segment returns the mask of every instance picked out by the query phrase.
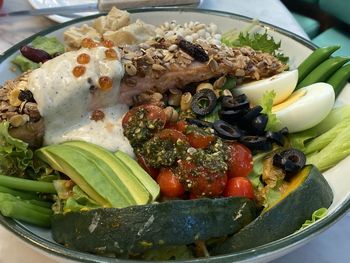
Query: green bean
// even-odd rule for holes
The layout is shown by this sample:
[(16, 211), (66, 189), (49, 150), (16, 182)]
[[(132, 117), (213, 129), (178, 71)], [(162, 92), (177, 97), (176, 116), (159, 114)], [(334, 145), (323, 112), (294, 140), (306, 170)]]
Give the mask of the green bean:
[(10, 188), (6, 187), (0, 185), (0, 193), (7, 193), (17, 197), (19, 197), (26, 200), (31, 200), (35, 199), (38, 200), (39, 198), (35, 193), (29, 192), (18, 191)]
[(11, 194), (11, 195), (19, 198), (28, 202), (32, 204), (37, 205), (42, 207), (51, 208), (52, 204), (53, 203), (45, 201), (39, 197), (36, 193), (34, 193), (19, 191), (5, 187), (0, 185), (0, 194), (3, 193)]
[(35, 205), (22, 200), (9, 194), (1, 193), (0, 196), (0, 212), (5, 216), (9, 217), (40, 226), (48, 227), (51, 223), (52, 210)]
[(56, 193), (53, 183), (49, 182), (35, 181), (36, 180), (25, 179), (14, 177), (2, 175), (0, 175), (0, 185), (6, 187), (18, 190), (21, 190), (33, 192), (52, 193)]
[(319, 48), (314, 51), (299, 65), (298, 70), (298, 83), (299, 83), (314, 69), (320, 64), (328, 58), (334, 52), (341, 47), (338, 45), (333, 45), (335, 46), (331, 46)]
[(297, 89), (300, 88), (313, 84), (317, 82), (323, 82), (325, 81), (343, 65), (349, 61), (350, 61), (350, 57), (334, 57), (326, 60), (318, 66), (312, 71), (297, 85)]
[(332, 85), (335, 92), (335, 95), (338, 96), (339, 94), (345, 86), (350, 77), (350, 64), (346, 64), (348, 65), (343, 66), (334, 73), (326, 82), (331, 85)]

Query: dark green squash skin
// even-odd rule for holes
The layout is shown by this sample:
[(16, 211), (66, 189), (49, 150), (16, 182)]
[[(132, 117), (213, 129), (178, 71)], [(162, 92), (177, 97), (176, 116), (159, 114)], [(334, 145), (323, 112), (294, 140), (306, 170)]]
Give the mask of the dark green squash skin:
[(229, 198), (205, 199), (168, 201), (163, 203), (134, 206), (121, 209), (111, 208), (93, 210), (81, 212), (72, 212), (53, 216), (52, 225), (52, 234), (55, 241), (73, 249), (100, 254), (114, 254), (118, 256), (141, 253), (149, 249), (155, 249), (161, 246), (190, 244), (197, 240), (205, 240), (215, 237), (220, 237), (235, 233), (250, 222), (256, 217), (256, 208), (254, 203), (249, 199), (237, 197)]
[(323, 207), (328, 208), (331, 204), (333, 200), (333, 193), (329, 185), (326, 180), (316, 167), (312, 166), (310, 171), (305, 181), (300, 185), (284, 199), (263, 214), (259, 216), (253, 221), (238, 232), (214, 248), (211, 254), (214, 255), (230, 253), (256, 247), (280, 239), (297, 231), (306, 220), (311, 218), (312, 213), (316, 210)]

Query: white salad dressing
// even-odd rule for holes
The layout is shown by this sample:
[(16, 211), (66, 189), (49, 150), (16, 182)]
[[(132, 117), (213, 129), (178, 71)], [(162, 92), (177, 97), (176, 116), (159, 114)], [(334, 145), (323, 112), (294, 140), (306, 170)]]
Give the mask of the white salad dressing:
[[(107, 59), (105, 52), (108, 48), (100, 46), (91, 49), (83, 48), (77, 51), (67, 52), (53, 59), (46, 62), (39, 68), (35, 70), (29, 75), (28, 88), (32, 93), (37, 103), (39, 112), (44, 119), (45, 125), (44, 145), (54, 144), (70, 140), (83, 140), (94, 143), (113, 151), (119, 149), (130, 154), (132, 153), (132, 149), (127, 139), (124, 137), (121, 122), (122, 117), (128, 108), (125, 104), (117, 104), (119, 93), (119, 89), (121, 80), (124, 74), (124, 68), (121, 62), (117, 59)], [(103, 76), (113, 79), (113, 85), (111, 89), (103, 90), (99, 88), (99, 78)], [(73, 76), (73, 69), (77, 66), (84, 66), (86, 69), (85, 73), (79, 77)], [(90, 62), (86, 64), (78, 64), (77, 57), (84, 53), (90, 56)], [(103, 120), (91, 120), (93, 110), (101, 110), (104, 114)], [(115, 48), (119, 58), (120, 58), (119, 50)]]

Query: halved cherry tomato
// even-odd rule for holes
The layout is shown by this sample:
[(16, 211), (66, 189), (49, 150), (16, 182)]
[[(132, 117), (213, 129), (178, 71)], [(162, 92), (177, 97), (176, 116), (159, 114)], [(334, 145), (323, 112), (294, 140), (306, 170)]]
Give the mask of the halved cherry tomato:
[(183, 133), (184, 133), (185, 130), (187, 125), (186, 121), (182, 120), (181, 120), (177, 122), (167, 122), (165, 126), (166, 129), (175, 129)]
[(125, 114), (123, 118), (122, 123), (124, 129), (138, 110), (143, 109), (146, 111), (146, 115), (144, 117), (145, 119), (150, 120), (159, 120), (159, 123), (161, 123), (160, 128), (163, 128), (166, 122), (166, 115), (162, 108), (159, 107), (155, 105), (147, 104), (146, 105), (142, 105), (135, 107), (131, 109)]
[(161, 139), (168, 139), (175, 143), (179, 140), (186, 142), (188, 142), (188, 140), (186, 136), (182, 133), (179, 131), (175, 129), (164, 129), (160, 131), (154, 136), (156, 136)]
[(246, 198), (254, 199), (254, 192), (253, 187), (249, 179), (245, 177), (234, 177), (230, 179), (229, 179), (225, 188), (223, 195), (226, 197), (236, 196), (241, 197), (248, 197)]
[(197, 166), (192, 162), (181, 160), (178, 162), (180, 171), (182, 178), (186, 185), (185, 186), (192, 195), (192, 196), (205, 197), (213, 197), (218, 196), (222, 194), (225, 188), (227, 181), (227, 177), (226, 173), (219, 173), (215, 171), (211, 171), (211, 170), (202, 166)]
[(187, 125), (187, 122), (183, 120), (181, 120), (177, 122), (176, 125), (176, 129), (181, 132), (184, 133), (185, 130)]
[(199, 149), (197, 148), (199, 148), (203, 149), (208, 147), (215, 139), (215, 136), (210, 134), (201, 133), (194, 130), (195, 131), (191, 131), (187, 136), (192, 147)]
[(156, 168), (149, 165), (148, 164), (145, 159), (141, 154), (136, 154), (137, 161), (139, 164), (151, 177), (155, 179), (157, 178), (159, 173), (159, 169)]
[(253, 168), (253, 164), (252, 155), (251, 151), (245, 146), (239, 143), (234, 142), (229, 145), (229, 151), (228, 170), (228, 174), (229, 178), (232, 177), (246, 177), (250, 173)]
[(168, 197), (179, 197), (183, 195), (185, 191), (184, 187), (181, 183), (178, 177), (173, 173), (171, 169), (164, 169), (166, 168), (162, 169), (161, 170), (157, 179), (157, 183), (159, 184), (161, 193), (165, 196)]

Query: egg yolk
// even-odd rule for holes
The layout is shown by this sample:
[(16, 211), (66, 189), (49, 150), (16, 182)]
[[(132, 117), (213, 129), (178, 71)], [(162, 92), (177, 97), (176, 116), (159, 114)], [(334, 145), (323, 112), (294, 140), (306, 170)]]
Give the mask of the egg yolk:
[(284, 101), (283, 102), (276, 105), (272, 107), (272, 113), (278, 112), (279, 111), (287, 107), (292, 104), (298, 100), (302, 97), (306, 95), (307, 91), (305, 89), (301, 89), (294, 92)]

